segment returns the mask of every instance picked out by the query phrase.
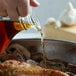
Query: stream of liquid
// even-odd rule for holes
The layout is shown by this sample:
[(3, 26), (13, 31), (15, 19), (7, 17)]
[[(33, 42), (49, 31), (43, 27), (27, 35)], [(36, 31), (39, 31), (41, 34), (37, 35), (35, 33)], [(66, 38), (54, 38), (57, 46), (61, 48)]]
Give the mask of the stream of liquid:
[(44, 40), (44, 34), (41, 28), (39, 27), (41, 26), (36, 26), (38, 25), (34, 26), (34, 29), (35, 27), (40, 34), (41, 38), (41, 44), (43, 56), (43, 60), (44, 64), (43, 65), (45, 69), (46, 67), (46, 53)]
[[(46, 68), (46, 52), (44, 40), (44, 34), (41, 28), (40, 29), (40, 25), (38, 28), (37, 24), (35, 27), (40, 34), (41, 38), (41, 44), (43, 56), (43, 61), (44, 65), (43, 63), (43, 68)], [(47, 76), (46, 75), (45, 71), (43, 76)]]

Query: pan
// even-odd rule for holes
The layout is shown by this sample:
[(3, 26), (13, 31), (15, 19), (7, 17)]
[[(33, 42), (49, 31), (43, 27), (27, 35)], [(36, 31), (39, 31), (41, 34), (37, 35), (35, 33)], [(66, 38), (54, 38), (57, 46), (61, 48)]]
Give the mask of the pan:
[[(48, 39), (44, 39), (45, 47), (46, 55), (48, 59), (58, 59), (71, 63), (76, 65), (76, 43), (72, 42), (64, 41), (60, 40)], [(31, 51), (29, 52), (38, 52), (42, 53), (42, 49), (39, 37), (38, 39), (36, 38), (32, 38), (34, 39), (18, 39), (12, 40), (11, 44), (9, 45), (16, 43), (17, 43), (23, 46), (24, 47), (25, 47)]]
[[(55, 68), (56, 69), (57, 69), (62, 71), (71, 72), (75, 74), (76, 72), (76, 43), (72, 42), (59, 40), (51, 39), (44, 39), (45, 48), (46, 56), (47, 61), (48, 59), (47, 64), (49, 60), (50, 62), (51, 63), (47, 65), (51, 66), (49, 65), (54, 66), (55, 63), (54, 62), (56, 62), (56, 66), (57, 68)], [(12, 41), (8, 47), (6, 52), (8, 53), (10, 51), (14, 51), (10, 49), (12, 48), (15, 49), (13, 48), (18, 48), (19, 47), (20, 51), (24, 52), (25, 54), (26, 53), (27, 56), (23, 58), (28, 59), (30, 58), (30, 55), (39, 54), (43, 54), (42, 51), (41, 43), (40, 38), (34, 38), (32, 39), (16, 39), (12, 40)], [(22, 50), (22, 49), (18, 46), (16, 44), (20, 45), (21, 46), (25, 48)], [(26, 52), (23, 51), (24, 50), (25, 50), (27, 51)], [(58, 67), (62, 67), (60, 68), (58, 68)], [(17, 54), (16, 52), (15, 55)], [(53, 60), (53, 64), (52, 63)], [(53, 67), (50, 68), (53, 68), (54, 69)], [(29, 49), (27, 50), (26, 49)]]

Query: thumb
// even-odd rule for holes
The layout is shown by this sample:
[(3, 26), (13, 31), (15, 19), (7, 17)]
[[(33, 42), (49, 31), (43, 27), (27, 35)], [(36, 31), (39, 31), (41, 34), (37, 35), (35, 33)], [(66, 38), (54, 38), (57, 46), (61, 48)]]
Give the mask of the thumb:
[(30, 5), (34, 7), (35, 7), (39, 6), (39, 2), (38, 2), (35, 0), (30, 0)]

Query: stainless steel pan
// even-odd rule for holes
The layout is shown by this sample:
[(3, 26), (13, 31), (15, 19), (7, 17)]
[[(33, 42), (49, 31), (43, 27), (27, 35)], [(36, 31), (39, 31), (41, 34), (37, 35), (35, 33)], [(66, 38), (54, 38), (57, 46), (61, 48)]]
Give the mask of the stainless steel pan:
[[(75, 65), (76, 65), (76, 43), (72, 42), (57, 40), (49, 39), (45, 39), (44, 42), (45, 42), (45, 46), (46, 54), (48, 59), (58, 59), (66, 62), (71, 63)], [(33, 52), (42, 52), (42, 48), (40, 43), (40, 39), (34, 38), (36, 39), (17, 39), (12, 41), (11, 44), (17, 43), (20, 44), (30, 50), (31, 54)]]

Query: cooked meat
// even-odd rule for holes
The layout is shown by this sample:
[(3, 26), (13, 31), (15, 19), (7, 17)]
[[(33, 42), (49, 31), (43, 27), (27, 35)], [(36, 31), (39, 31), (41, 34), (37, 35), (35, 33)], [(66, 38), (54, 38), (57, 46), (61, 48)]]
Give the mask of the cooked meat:
[(76, 65), (70, 64), (68, 64), (66, 68), (66, 71), (76, 74)]
[(70, 76), (68, 75), (67, 74), (60, 71), (55, 70), (51, 69), (46, 69), (42, 68), (39, 66), (31, 65), (25, 62), (22, 62), (14, 60), (7, 60), (9, 61), (5, 61), (5, 62), (0, 64), (0, 76)]
[[(59, 70), (64, 72), (68, 72), (76, 74), (76, 65), (75, 65), (62, 61), (63, 60), (53, 59), (51, 60), (46, 60), (46, 67), (50, 69), (51, 68), (52, 69)], [(42, 60), (39, 65), (42, 67), (44, 67), (44, 64), (43, 66), (44, 62)]]

